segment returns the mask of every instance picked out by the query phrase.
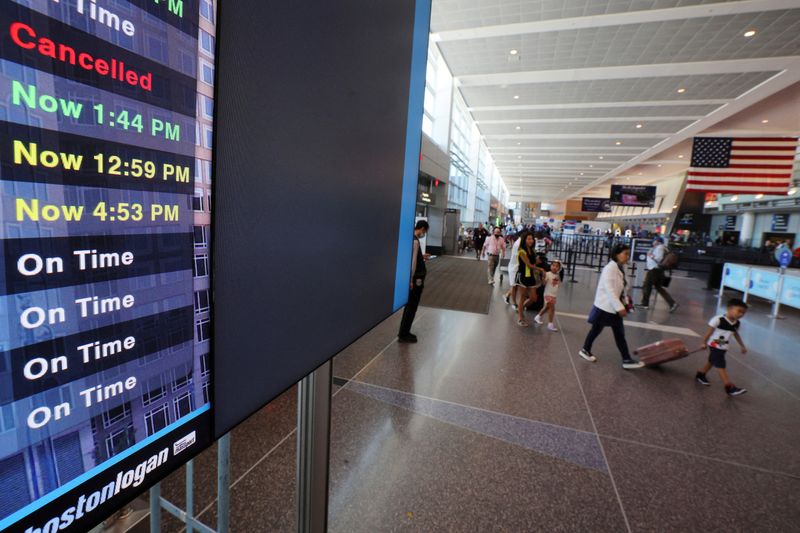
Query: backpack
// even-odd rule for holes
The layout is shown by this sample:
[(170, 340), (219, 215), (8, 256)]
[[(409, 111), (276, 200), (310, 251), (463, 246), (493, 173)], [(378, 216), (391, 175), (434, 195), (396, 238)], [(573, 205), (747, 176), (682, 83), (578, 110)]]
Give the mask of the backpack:
[(677, 253), (668, 250), (667, 252), (659, 264), (660, 267), (664, 269), (672, 269), (677, 266), (679, 261), (679, 257)]

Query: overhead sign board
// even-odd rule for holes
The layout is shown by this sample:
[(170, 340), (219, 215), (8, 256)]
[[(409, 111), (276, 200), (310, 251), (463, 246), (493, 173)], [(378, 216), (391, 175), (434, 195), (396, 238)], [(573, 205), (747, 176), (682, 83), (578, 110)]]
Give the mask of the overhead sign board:
[(620, 185), (612, 185), (610, 197), (611, 205), (647, 207), (653, 207), (655, 204), (657, 186)]
[(586, 212), (611, 212), (612, 208), (610, 199), (606, 198), (600, 198), (584, 197), (582, 200), (582, 206), (581, 211)]

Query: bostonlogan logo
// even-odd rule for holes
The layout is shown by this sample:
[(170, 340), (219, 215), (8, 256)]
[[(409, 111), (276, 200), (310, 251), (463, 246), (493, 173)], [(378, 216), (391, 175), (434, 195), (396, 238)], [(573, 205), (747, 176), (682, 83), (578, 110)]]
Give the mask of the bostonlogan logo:
[(29, 527), (24, 533), (53, 533), (67, 528), (76, 520), (81, 518), (87, 513), (91, 512), (100, 505), (123, 490), (132, 487), (137, 487), (143, 483), (146, 476), (166, 462), (169, 454), (168, 447), (138, 465), (133, 469), (119, 472), (114, 480), (109, 483), (100, 490), (91, 493), (88, 497), (84, 494), (79, 497), (75, 505), (68, 508), (58, 517), (51, 518), (42, 528)]

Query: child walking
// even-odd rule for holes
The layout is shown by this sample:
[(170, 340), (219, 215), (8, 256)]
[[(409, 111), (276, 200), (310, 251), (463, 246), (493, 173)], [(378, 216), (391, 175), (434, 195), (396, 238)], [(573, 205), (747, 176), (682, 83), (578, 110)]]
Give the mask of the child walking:
[(742, 354), (746, 354), (747, 350), (738, 332), (740, 325), (740, 320), (746, 313), (748, 306), (744, 301), (735, 298), (728, 301), (725, 314), (713, 317), (709, 323), (709, 328), (704, 338), (704, 347), (710, 351), (708, 361), (701, 370), (697, 371), (696, 378), (697, 382), (707, 386), (711, 384), (705, 375), (712, 367), (716, 368), (724, 384), (726, 393), (732, 397), (746, 393), (746, 389), (737, 387), (732, 383), (727, 373), (725, 356), (729, 346), (730, 336), (734, 337), (740, 346)]
[(550, 266), (550, 271), (545, 274), (544, 286), (544, 305), (540, 312), (535, 316), (534, 321), (538, 324), (542, 324), (542, 316), (546, 311), (548, 314), (548, 321), (547, 330), (555, 332), (558, 330), (554, 323), (555, 310), (558, 291), (561, 283), (560, 272), (562, 266), (560, 260), (554, 260)]

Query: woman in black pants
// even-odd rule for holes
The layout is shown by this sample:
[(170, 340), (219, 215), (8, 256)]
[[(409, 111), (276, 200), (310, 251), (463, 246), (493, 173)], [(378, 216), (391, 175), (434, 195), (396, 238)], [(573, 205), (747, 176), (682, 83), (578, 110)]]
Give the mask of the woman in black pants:
[(613, 332), (616, 344), (622, 357), (622, 365), (624, 369), (636, 369), (645, 366), (641, 362), (634, 360), (630, 355), (625, 336), (623, 319), (627, 314), (627, 283), (624, 272), (624, 265), (630, 260), (630, 246), (623, 244), (618, 244), (612, 249), (609, 262), (604, 268), (599, 278), (593, 307), (588, 320), (592, 326), (579, 353), (581, 357), (588, 361), (593, 362), (597, 360), (591, 350), (594, 341), (606, 327), (611, 327)]

